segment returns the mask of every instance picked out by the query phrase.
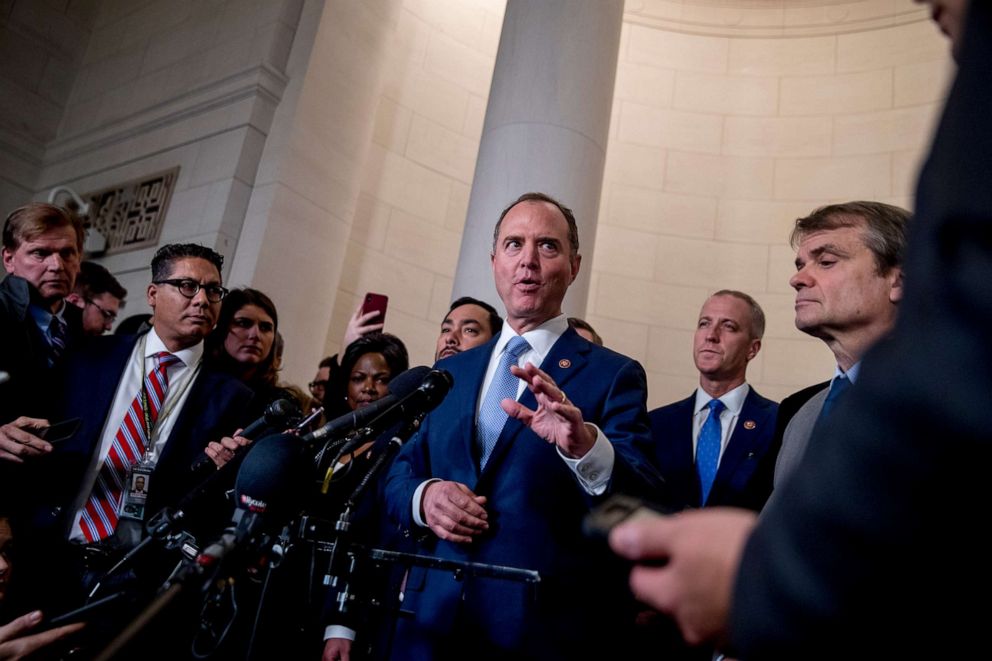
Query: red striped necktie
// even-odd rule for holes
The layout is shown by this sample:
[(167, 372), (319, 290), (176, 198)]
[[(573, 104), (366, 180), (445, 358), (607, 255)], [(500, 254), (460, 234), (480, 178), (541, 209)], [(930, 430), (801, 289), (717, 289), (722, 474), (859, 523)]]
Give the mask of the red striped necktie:
[[(117, 526), (126, 477), (129, 467), (141, 461), (148, 443), (148, 433), (155, 425), (165, 399), (168, 386), (167, 368), (181, 360), (167, 351), (154, 354), (155, 366), (145, 378), (143, 388), (133, 399), (115, 436), (114, 441), (99, 472), (93, 489), (84, 507), (80, 520), (80, 526), (85, 539), (90, 543), (100, 541), (112, 535)], [(147, 411), (143, 410), (142, 399), (146, 401)], [(149, 430), (145, 426), (146, 412), (149, 425)]]

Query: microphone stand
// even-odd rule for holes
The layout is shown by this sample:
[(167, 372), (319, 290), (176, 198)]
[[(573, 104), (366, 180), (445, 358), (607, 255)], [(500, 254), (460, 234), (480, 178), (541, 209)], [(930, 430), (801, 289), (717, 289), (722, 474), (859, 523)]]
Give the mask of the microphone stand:
[[(88, 595), (87, 599), (92, 599), (102, 587), (105, 581), (131, 564), (134, 558), (154, 541), (160, 542), (165, 540), (165, 549), (180, 548), (185, 541), (193, 537), (187, 533), (177, 532), (177, 528), (186, 518), (187, 509), (209, 495), (226, 481), (232, 480), (248, 452), (242, 452), (201, 481), (182, 498), (176, 508), (166, 507), (154, 514), (145, 525), (147, 536), (128, 552), (114, 565), (101, 576)], [(190, 552), (196, 550), (194, 545)]]
[(417, 430), (426, 414), (425, 412), (416, 416), (396, 434), (388, 442), (348, 498), (335, 526), (336, 535), (328, 570), (331, 588), (338, 588), (336, 599), (336, 611), (344, 615), (350, 610), (350, 602), (356, 598), (351, 591), (351, 577), (355, 575), (359, 561), (359, 554), (352, 552), (353, 541), (351, 515), (371, 481), (392, 458), (402, 446)]

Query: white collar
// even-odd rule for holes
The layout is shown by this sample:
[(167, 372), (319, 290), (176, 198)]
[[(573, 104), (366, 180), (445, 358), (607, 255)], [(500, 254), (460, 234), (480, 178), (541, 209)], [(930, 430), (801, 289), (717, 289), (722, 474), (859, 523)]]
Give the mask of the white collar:
[[(725, 393), (718, 398), (724, 405), (728, 411), (735, 415), (739, 415), (750, 389), (749, 385), (745, 382), (739, 386)], [(694, 414), (699, 413), (701, 409), (706, 408), (709, 402), (714, 398), (704, 391), (701, 387), (697, 387), (695, 397)]]

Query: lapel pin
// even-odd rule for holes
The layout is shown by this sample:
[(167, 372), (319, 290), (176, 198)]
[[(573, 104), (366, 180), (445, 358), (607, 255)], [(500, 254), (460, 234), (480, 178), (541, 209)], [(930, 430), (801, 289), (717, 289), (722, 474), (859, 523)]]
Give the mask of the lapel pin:
[(756, 424), (755, 421), (751, 420), (747, 420), (743, 423), (743, 427), (748, 430), (752, 430), (756, 428)]
[(560, 368), (566, 369), (570, 367), (572, 362), (568, 359), (564, 359), (564, 358), (560, 360), (558, 364)]

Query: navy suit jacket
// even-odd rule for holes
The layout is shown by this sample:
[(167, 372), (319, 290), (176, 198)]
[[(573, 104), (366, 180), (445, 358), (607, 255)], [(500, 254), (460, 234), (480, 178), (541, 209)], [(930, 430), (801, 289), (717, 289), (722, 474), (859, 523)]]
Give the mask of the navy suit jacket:
[[(139, 336), (101, 336), (84, 340), (79, 349), (69, 357), (60, 376), (61, 391), (56, 397), (52, 420), (81, 417), (81, 426), (71, 439), (57, 444), (50, 455), (31, 465), (46, 488), (35, 490), (41, 507), (35, 507), (34, 524), (39, 530), (47, 530), (59, 535), (66, 530), (75, 512), (71, 511), (86, 470), (100, 444), (100, 433), (112, 406), (118, 383)], [(244, 416), (252, 397), (251, 391), (239, 381), (203, 365), (181, 410), (153, 474), (146, 512), (153, 514), (166, 505), (173, 505), (196, 484), (197, 479), (189, 468), (209, 442), (230, 434), (245, 422)]]
[[(418, 434), (403, 448), (388, 476), (386, 488), (387, 508), (403, 529), (423, 531), (412, 520), (412, 500), (417, 486), (430, 477), (460, 482), (485, 498), (490, 529), (468, 544), (448, 543), (426, 530), (422, 552), (452, 560), (476, 562), (536, 570), (542, 578), (536, 592), (521, 583), (489, 578), (456, 579), (451, 572), (412, 569), (407, 583), (403, 608), (414, 612), (414, 621), (400, 623), (393, 649), (403, 659), (436, 658), (572, 658), (589, 656), (605, 645), (614, 652), (631, 638), (620, 633), (633, 604), (626, 589), (626, 571), (612, 561), (604, 543), (583, 537), (582, 518), (600, 499), (586, 494), (553, 445), (540, 438), (519, 421), (509, 419), (484, 470), (479, 471), (475, 435), (476, 404), (495, 341), (441, 361), (437, 366), (452, 373), (455, 386), (441, 405), (426, 418)], [(648, 461), (645, 445), (651, 441), (647, 424), (645, 375), (638, 362), (592, 344), (568, 329), (552, 348), (541, 367), (564, 390), (588, 422), (597, 424), (616, 449), (616, 460), (608, 492), (619, 491), (666, 501), (660, 477)], [(535, 396), (526, 389), (519, 401), (534, 410)]]
[[(770, 485), (757, 485), (754, 480), (757, 468), (772, 446), (778, 404), (759, 395), (754, 388), (750, 388), (723, 455), (706, 505), (745, 507), (756, 511), (760, 510), (771, 491)], [(692, 437), (695, 394), (688, 398), (651, 411), (649, 415), (657, 463), (666, 482), (684, 507), (702, 507), (700, 484), (695, 466)]]

